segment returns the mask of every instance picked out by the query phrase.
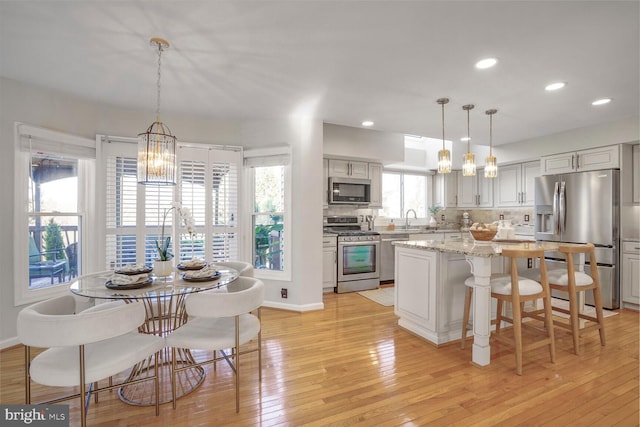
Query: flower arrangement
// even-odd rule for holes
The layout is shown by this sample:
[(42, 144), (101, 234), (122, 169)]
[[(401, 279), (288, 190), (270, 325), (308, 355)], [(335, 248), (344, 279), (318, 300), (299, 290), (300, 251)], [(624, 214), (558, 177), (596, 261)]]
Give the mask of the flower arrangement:
[(192, 237), (195, 231), (195, 221), (190, 209), (182, 206), (178, 203), (173, 203), (170, 209), (165, 210), (162, 225), (162, 233), (160, 241), (156, 240), (156, 246), (160, 262), (161, 261), (166, 261), (173, 258), (173, 254), (169, 252), (169, 248), (171, 239), (170, 235), (165, 238), (165, 225), (168, 214), (174, 210), (179, 214), (182, 221), (183, 221), (188, 233)]
[(432, 205), (432, 206), (428, 208), (429, 212), (433, 215), (436, 215), (442, 208), (441, 206), (436, 204), (437, 205)]

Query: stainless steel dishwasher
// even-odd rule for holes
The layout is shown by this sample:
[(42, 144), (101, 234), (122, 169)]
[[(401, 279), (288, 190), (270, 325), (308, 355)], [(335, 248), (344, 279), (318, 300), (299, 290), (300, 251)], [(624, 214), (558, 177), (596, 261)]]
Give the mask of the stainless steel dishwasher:
[(392, 244), (393, 241), (409, 241), (409, 234), (381, 234), (381, 259), (380, 280), (381, 282), (392, 281), (394, 280), (395, 267), (394, 266), (394, 247)]

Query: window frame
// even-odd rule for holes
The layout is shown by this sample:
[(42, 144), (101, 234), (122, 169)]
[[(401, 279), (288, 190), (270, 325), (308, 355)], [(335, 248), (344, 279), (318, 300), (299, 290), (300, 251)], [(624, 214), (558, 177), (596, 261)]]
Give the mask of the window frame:
[[(28, 256), (19, 256), (28, 253), (28, 239), (24, 239), (29, 232), (29, 218), (36, 215), (41, 216), (77, 216), (79, 221), (78, 240), (81, 249), (78, 255), (79, 271), (86, 271), (87, 265), (86, 261), (88, 236), (91, 223), (90, 219), (95, 212), (92, 208), (91, 185), (95, 180), (95, 140), (16, 122), (14, 122), (14, 177), (15, 181), (14, 204), (14, 243), (14, 307), (44, 300), (67, 293), (69, 281), (40, 288), (30, 289), (29, 280)], [(61, 155), (78, 160), (78, 201), (77, 212), (70, 213), (44, 212), (29, 212), (28, 194), (31, 163), (31, 153), (22, 149), (22, 139), (26, 137), (30, 137), (37, 142), (38, 150)]]
[(253, 252), (255, 237), (255, 230), (253, 226), (253, 219), (255, 215), (253, 203), (255, 199), (255, 167), (266, 166), (284, 166), (284, 213), (283, 230), (284, 240), (288, 242), (284, 249), (284, 265), (282, 271), (267, 270), (254, 268), (254, 277), (265, 280), (282, 281), (291, 281), (292, 273), (291, 260), (292, 256), (291, 249), (292, 244), (291, 221), (292, 212), (291, 193), (292, 189), (291, 180), (291, 147), (274, 147), (258, 149), (249, 149), (244, 151), (244, 163), (246, 188), (244, 205), (249, 208), (250, 214), (246, 215), (245, 224), (246, 229), (251, 231), (246, 233), (248, 242), (245, 246), (244, 258), (252, 260), (250, 264), (254, 265)]
[[(417, 217), (420, 219), (425, 218), (429, 218), (428, 208), (432, 205), (433, 195), (433, 174), (427, 171), (423, 172), (420, 172), (412, 170), (404, 170), (392, 169), (383, 169), (382, 174), (392, 174), (399, 175), (400, 181), (400, 218), (404, 218), (406, 212), (405, 203), (404, 187), (405, 183), (405, 175), (425, 176), (425, 209), (424, 216), (420, 216), (421, 212), (417, 212)], [(397, 217), (389, 217), (394, 219)], [(383, 209), (384, 211), (384, 204)]]

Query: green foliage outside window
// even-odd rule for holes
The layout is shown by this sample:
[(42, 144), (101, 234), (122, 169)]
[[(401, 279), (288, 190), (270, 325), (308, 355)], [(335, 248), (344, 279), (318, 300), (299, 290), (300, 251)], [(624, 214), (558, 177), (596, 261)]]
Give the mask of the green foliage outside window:
[(45, 249), (45, 258), (48, 260), (53, 260), (55, 255), (56, 259), (60, 260), (65, 258), (64, 251), (64, 245), (61, 226), (55, 222), (52, 217), (47, 225), (46, 225), (44, 233)]

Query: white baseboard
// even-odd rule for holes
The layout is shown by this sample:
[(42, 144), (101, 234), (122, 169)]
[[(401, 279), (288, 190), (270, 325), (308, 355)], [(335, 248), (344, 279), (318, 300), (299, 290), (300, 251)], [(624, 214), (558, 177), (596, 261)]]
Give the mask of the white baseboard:
[(266, 301), (263, 303), (263, 307), (273, 308), (286, 310), (290, 311), (303, 312), (319, 310), (324, 310), (324, 304), (322, 303), (307, 304), (303, 305), (290, 304), (286, 304), (279, 302), (274, 302)]
[(0, 341), (0, 350), (3, 350), (7, 348), (15, 346), (20, 344), (19, 340), (18, 340), (17, 336), (15, 337), (9, 338), (2, 341)]

